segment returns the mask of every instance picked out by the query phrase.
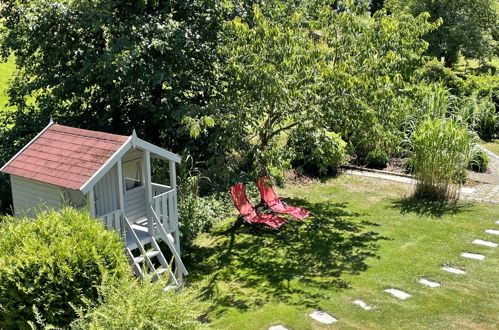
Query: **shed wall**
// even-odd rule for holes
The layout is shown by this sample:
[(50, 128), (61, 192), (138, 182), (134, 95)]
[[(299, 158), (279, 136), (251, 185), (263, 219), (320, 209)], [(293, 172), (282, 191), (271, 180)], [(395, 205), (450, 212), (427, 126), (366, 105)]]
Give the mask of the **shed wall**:
[(35, 217), (37, 210), (45, 208), (52, 208), (57, 209), (61, 207), (62, 203), (62, 192), (60, 188), (56, 186), (12, 175), (11, 176), (11, 182), (13, 202), (15, 216), (19, 218), (24, 216)]

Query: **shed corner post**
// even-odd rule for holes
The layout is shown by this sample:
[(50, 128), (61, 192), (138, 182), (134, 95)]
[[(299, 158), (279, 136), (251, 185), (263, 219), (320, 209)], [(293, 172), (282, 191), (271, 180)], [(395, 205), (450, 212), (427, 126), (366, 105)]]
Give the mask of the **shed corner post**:
[(87, 194), (87, 198), (90, 210), (90, 216), (94, 218), (96, 217), (95, 199), (94, 188), (95, 187), (92, 187)]
[(122, 163), (122, 159), (120, 158), (117, 163), (118, 181), (118, 194), (120, 210), (120, 227), (121, 231), (120, 233), (121, 235), (125, 235), (125, 228), (124, 224), (125, 218), (124, 220), (125, 215), (124, 194), (123, 176)]
[(144, 178), (144, 183), (146, 196), (146, 213), (149, 220), (148, 225), (149, 235), (153, 235), (154, 226), (153, 225), (151, 210), (152, 202), (152, 188), (151, 175), (151, 171), (150, 150), (144, 150), (143, 155), (143, 162), (144, 170), (143, 168)]
[[(178, 210), (177, 189), (176, 166), (175, 160), (169, 160), (169, 167), (170, 185), (173, 192), (173, 196), (174, 200), (173, 204), (174, 206), (173, 214), (172, 215), (174, 220), (172, 221), (174, 228), (173, 234), (175, 247), (179, 255), (181, 254), (180, 247), (180, 240), (178, 218)], [(183, 275), (180, 269), (180, 263), (176, 260), (176, 267), (177, 271), (176, 272), (177, 277), (181, 282)]]

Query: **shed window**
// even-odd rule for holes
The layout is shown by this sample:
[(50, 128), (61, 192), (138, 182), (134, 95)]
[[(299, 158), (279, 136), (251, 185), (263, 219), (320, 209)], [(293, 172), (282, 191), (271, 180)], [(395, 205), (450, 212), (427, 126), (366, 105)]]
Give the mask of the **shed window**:
[(123, 163), (123, 168), (125, 179), (125, 187), (126, 191), (127, 191), (139, 186), (142, 186), (141, 173), (141, 162), (139, 161), (131, 161), (133, 162), (128, 162), (124, 164)]

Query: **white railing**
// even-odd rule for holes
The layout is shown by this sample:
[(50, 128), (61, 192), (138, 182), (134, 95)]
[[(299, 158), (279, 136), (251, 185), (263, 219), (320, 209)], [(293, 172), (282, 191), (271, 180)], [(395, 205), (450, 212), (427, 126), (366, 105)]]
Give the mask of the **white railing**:
[(117, 210), (116, 210), (100, 216), (98, 216), (102, 221), (107, 229), (113, 229), (120, 233), (124, 231), (123, 223), (120, 209), (119, 209)]
[(177, 226), (178, 226), (176, 214), (176, 190), (170, 190), (157, 195), (153, 197), (152, 208), (157, 216), (160, 223), (168, 232), (176, 231)]
[(170, 186), (158, 184), (157, 183), (153, 183), (151, 184), (152, 190), (152, 196), (154, 197), (164, 193), (172, 190), (172, 188)]
[[(166, 243), (173, 255), (176, 263), (183, 275), (188, 275), (188, 273), (177, 249), (175, 245), (174, 239), (171, 234), (167, 232), (163, 226), (160, 225), (155, 227), (159, 228), (158, 229), (159, 234), (163, 239), (165, 243)], [(150, 219), (154, 222), (160, 221), (159, 220), (159, 216), (151, 206), (152, 219)]]

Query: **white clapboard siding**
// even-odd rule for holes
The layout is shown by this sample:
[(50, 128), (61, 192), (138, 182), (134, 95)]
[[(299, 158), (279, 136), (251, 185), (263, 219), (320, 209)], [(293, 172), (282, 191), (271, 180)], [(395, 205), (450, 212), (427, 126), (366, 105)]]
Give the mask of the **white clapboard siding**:
[(117, 189), (117, 169), (115, 165), (94, 187), (95, 200), (96, 214), (98, 216), (106, 214), (114, 211), (119, 208), (118, 202)]
[(146, 217), (146, 207), (145, 194), (145, 190), (143, 186), (139, 186), (125, 192), (124, 198), (125, 202), (125, 215), (129, 221), (133, 222), (134, 221)]
[(46, 208), (51, 208), (58, 209), (62, 206), (63, 195), (62, 190), (57, 186), (12, 175), (11, 176), (11, 182), (14, 211), (15, 217), (21, 217), (25, 216), (32, 217), (36, 216), (37, 211)]

